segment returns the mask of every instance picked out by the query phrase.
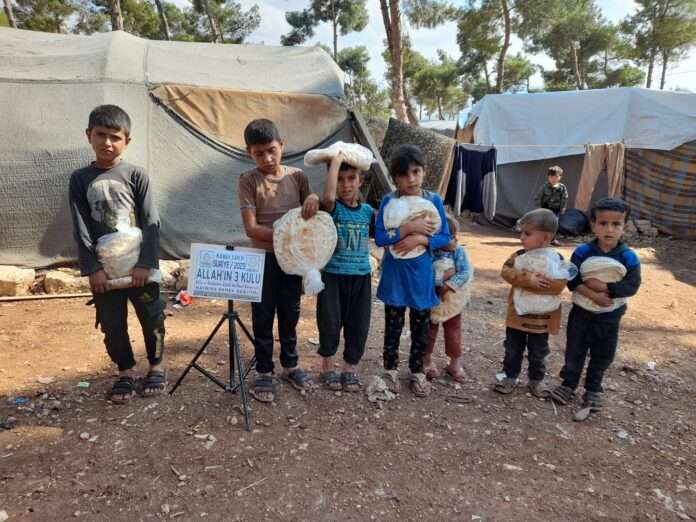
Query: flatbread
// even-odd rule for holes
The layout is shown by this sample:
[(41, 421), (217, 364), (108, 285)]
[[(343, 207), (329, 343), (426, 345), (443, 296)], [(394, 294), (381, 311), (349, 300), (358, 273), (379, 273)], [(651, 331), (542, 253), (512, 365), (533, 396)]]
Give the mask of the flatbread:
[[(471, 279), (462, 287), (456, 291), (451, 291), (447, 292), (439, 304), (431, 309), (431, 315), (430, 320), (436, 324), (440, 324), (461, 313), (470, 301), (471, 292), (470, 287), (472, 281)], [(444, 273), (451, 268), (455, 268), (454, 261), (450, 258), (444, 258), (436, 260), (433, 264), (436, 278), (438, 281), (443, 277)]]
[(305, 166), (317, 165), (329, 162), (340, 152), (343, 154), (343, 161), (356, 168), (362, 171), (368, 171), (375, 158), (369, 149), (357, 143), (349, 143), (338, 141), (326, 148), (322, 149), (314, 149), (307, 152), (304, 158)]
[[(594, 278), (606, 283), (612, 283), (620, 281), (624, 278), (627, 272), (626, 267), (618, 261), (612, 258), (604, 256), (593, 256), (582, 263), (580, 267), (580, 273), (583, 280)], [(614, 303), (608, 307), (601, 307), (593, 301), (576, 291), (572, 292), (572, 302), (577, 305), (588, 311), (596, 313), (605, 313), (610, 312), (619, 308), (627, 302), (627, 298), (613, 298)]]
[(319, 272), (328, 262), (333, 254), (337, 241), (336, 229), (332, 218), (328, 213), (321, 211), (308, 220), (302, 219), (300, 207), (289, 211), (273, 224), (273, 242), (275, 255), (280, 266), (286, 273), (303, 276), (305, 289), (305, 293), (314, 295), (323, 289)]
[[(419, 196), (402, 196), (400, 197), (391, 199), (384, 209), (383, 218), (385, 227), (388, 229), (397, 228), (409, 221), (421, 217), (425, 217), (436, 223), (438, 232), (442, 225), (439, 212), (435, 206), (431, 201)], [(419, 246), (405, 254), (397, 254), (390, 245), (389, 249), (393, 257), (403, 259), (415, 258), (423, 254), (426, 250), (424, 246)]]

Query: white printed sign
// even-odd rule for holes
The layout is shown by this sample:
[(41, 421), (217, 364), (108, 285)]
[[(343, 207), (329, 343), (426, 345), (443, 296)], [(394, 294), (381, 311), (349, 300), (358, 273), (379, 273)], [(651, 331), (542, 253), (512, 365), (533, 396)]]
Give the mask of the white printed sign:
[(261, 302), (264, 269), (265, 251), (258, 249), (239, 247), (229, 250), (225, 246), (208, 244), (192, 243), (191, 248), (191, 262), (188, 281), (188, 293), (196, 297), (257, 302)]

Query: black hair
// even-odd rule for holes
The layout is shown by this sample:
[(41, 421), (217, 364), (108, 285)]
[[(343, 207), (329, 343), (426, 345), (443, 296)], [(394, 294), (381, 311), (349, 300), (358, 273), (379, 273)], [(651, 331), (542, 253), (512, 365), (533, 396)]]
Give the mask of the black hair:
[(279, 132), (275, 124), (269, 119), (262, 118), (251, 121), (246, 127), (244, 131), (244, 137), (247, 148), (253, 145), (265, 145), (270, 143), (273, 141), (280, 141), (281, 140)]
[(547, 172), (547, 177), (550, 176), (554, 176), (559, 175), (557, 176), (562, 176), (564, 172), (562, 168), (560, 166), (556, 165), (549, 168)]
[(406, 175), (412, 165), (416, 165), (425, 168), (425, 157), (423, 152), (419, 147), (412, 145), (400, 145), (393, 153), (390, 163), (390, 173), (393, 178)]
[(539, 208), (528, 212), (521, 217), (517, 222), (518, 225), (532, 225), (537, 230), (555, 235), (558, 229), (558, 219), (554, 212), (548, 209)]
[(120, 130), (124, 132), (126, 136), (130, 136), (131, 128), (131, 121), (129, 115), (121, 108), (115, 105), (107, 105), (99, 105), (91, 111), (88, 121), (88, 131), (96, 127), (105, 127), (111, 129)]
[(630, 213), (630, 207), (623, 199), (606, 197), (597, 201), (591, 206), (590, 213), (590, 221), (595, 222), (597, 212), (602, 211), (610, 211), (619, 212), (624, 214), (624, 220), (628, 220)]

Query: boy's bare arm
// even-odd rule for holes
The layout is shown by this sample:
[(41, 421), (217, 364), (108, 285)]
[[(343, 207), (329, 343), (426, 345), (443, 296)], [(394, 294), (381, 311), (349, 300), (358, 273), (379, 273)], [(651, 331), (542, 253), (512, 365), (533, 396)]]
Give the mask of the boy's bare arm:
[(250, 238), (260, 241), (273, 242), (273, 232), (272, 228), (258, 224), (256, 218), (256, 210), (252, 208), (243, 208), (241, 212), (246, 235)]
[(335, 206), (337, 182), (338, 178), (338, 174), (340, 166), (343, 161), (343, 154), (337, 153), (328, 165), (328, 170), (324, 187), (324, 192), (322, 200), (322, 205), (325, 210), (329, 212), (332, 212)]

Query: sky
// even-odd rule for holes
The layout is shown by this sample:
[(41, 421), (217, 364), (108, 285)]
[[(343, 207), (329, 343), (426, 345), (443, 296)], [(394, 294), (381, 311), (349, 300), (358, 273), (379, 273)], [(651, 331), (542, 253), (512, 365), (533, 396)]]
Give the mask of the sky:
[[(280, 35), (289, 31), (290, 27), (285, 20), (285, 12), (304, 9), (310, 4), (309, 0), (237, 0), (245, 9), (258, 4), (261, 17), (260, 27), (246, 39), (246, 43), (263, 43), (271, 45), (279, 45)], [(360, 33), (353, 33), (339, 38), (339, 48), (363, 45), (367, 47), (371, 57), (369, 65), (373, 78), (386, 87), (385, 72), (385, 65), (381, 55), (384, 48), (384, 30), (378, 0), (367, 0), (370, 21), (367, 27)], [(446, 53), (455, 58), (459, 56), (459, 50), (456, 41), (456, 24), (450, 23), (431, 30), (406, 28), (415, 49), (428, 58), (436, 59), (438, 49), (443, 49)], [(696, 92), (696, 52), (674, 67), (668, 69), (666, 85), (666, 89), (685, 88)], [(620, 20), (635, 10), (637, 4), (632, 0), (596, 0), (605, 17), (612, 22)], [(315, 36), (307, 45), (321, 43), (331, 46), (332, 36), (330, 26), (322, 23), (315, 31)], [(553, 69), (553, 61), (544, 55), (534, 55), (531, 62)], [(543, 85), (541, 77), (538, 73), (531, 81), (531, 86), (539, 88)], [(521, 50), (521, 42), (515, 38), (510, 52), (514, 54)], [(659, 86), (661, 68), (659, 66), (653, 76), (653, 86)], [(464, 0), (451, 0), (455, 4), (462, 5)], [(178, 4), (186, 1), (178, 0)]]

